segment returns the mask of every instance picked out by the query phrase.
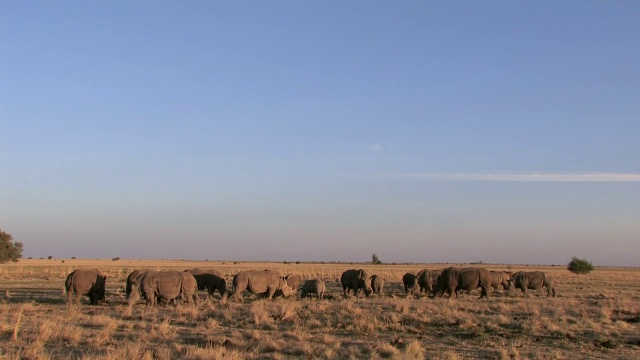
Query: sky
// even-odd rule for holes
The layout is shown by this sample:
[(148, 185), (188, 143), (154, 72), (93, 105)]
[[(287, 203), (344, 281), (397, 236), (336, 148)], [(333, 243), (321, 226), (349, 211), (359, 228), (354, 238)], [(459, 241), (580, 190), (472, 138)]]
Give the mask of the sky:
[(574, 255), (599, 265), (640, 266), (640, 4), (636, 1), (466, 1), (444, 2), (420, 1), (87, 1), (1, 1), (0, 6), (0, 228), (24, 244), (24, 257), (305, 261), (369, 261), (375, 252), (383, 262), (476, 262), (514, 264), (567, 264)]

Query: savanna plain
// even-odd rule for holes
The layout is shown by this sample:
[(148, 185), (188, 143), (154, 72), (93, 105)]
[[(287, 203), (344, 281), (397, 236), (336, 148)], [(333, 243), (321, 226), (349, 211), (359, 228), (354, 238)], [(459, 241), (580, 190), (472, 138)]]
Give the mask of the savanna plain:
[[(0, 265), (0, 358), (12, 359), (395, 359), (640, 359), (640, 268), (599, 268), (587, 275), (574, 275), (564, 267), (477, 265), (490, 270), (527, 271), (541, 270), (555, 278), (558, 297), (548, 299), (546, 289), (530, 291), (525, 298), (520, 290), (499, 290), (491, 293), (489, 299), (478, 299), (480, 293), (462, 294), (457, 298), (418, 296), (406, 297), (401, 278), (407, 272), (443, 268), (454, 264), (426, 264), (382, 265), (339, 263), (285, 263), (137, 260), (25, 259), (17, 263)], [(148, 307), (142, 302), (132, 307), (127, 304), (125, 293), (126, 276), (135, 269), (168, 270), (197, 268), (221, 270), (230, 285), (232, 276), (242, 270), (267, 268), (279, 271), (282, 275), (295, 274), (305, 279), (319, 278), (325, 281), (328, 289), (323, 300), (294, 298), (264, 299), (246, 292), (241, 302), (200, 291), (197, 305), (184, 302)], [(84, 297), (80, 306), (67, 307), (64, 291), (66, 275), (77, 268), (98, 268), (108, 276), (106, 300), (94, 306)], [(367, 298), (363, 295), (343, 297), (340, 276), (343, 270), (363, 268), (385, 279), (384, 293)]]

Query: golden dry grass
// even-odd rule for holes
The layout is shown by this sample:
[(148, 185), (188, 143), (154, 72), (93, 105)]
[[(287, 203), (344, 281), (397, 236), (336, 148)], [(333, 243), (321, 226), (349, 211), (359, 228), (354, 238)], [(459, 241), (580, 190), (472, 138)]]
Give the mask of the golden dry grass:
[[(477, 300), (479, 294), (463, 295), (457, 299), (419, 297), (406, 298), (400, 281), (406, 271), (441, 268), (448, 265), (285, 264), (281, 263), (161, 261), (126, 260), (59, 260), (24, 260), (16, 264), (0, 264), (0, 357), (37, 359), (64, 358), (93, 359), (278, 359), (300, 358), (343, 359), (548, 359), (566, 358), (625, 359), (640, 358), (640, 269), (598, 269), (587, 276), (578, 276), (561, 267), (515, 267), (511, 270), (543, 270), (555, 277), (559, 296), (547, 299), (545, 290), (534, 291), (526, 298), (520, 293), (495, 293), (487, 300)], [(247, 294), (243, 302), (207, 297), (203, 291), (197, 306), (182, 304), (149, 308), (142, 304), (129, 309), (124, 298), (124, 284), (127, 274), (135, 269), (166, 269), (181, 270), (194, 267), (219, 269), (229, 278), (240, 270), (271, 268), (286, 274), (296, 274), (306, 279), (318, 277), (327, 282), (326, 300), (277, 298), (269, 301)], [(66, 274), (80, 267), (97, 267), (107, 274), (107, 302), (92, 307), (84, 297), (80, 307), (66, 308), (63, 287)], [(345, 269), (363, 267), (385, 279), (385, 295), (343, 299), (339, 278)], [(502, 266), (483, 265), (489, 269), (506, 269)]]

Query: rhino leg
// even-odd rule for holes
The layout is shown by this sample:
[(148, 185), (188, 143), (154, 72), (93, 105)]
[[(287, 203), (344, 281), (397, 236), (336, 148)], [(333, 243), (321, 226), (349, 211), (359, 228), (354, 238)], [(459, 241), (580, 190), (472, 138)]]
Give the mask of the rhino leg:
[(276, 291), (277, 290), (273, 288), (269, 288), (267, 293), (267, 297), (270, 299), (273, 299), (273, 297)]
[(449, 294), (449, 298), (452, 298), (450, 297), (455, 296), (455, 298), (458, 298), (458, 294), (455, 288), (453, 287), (451, 287), (447, 290)]
[(82, 296), (80, 292), (76, 291), (74, 301), (76, 305), (79, 305), (80, 303), (81, 296)]
[(487, 287), (481, 287), (481, 292), (480, 299), (482, 299), (484, 297), (488, 298), (489, 296), (489, 292)]
[(156, 297), (154, 292), (152, 291), (147, 291), (149, 292), (144, 292), (144, 295), (146, 299), (147, 306), (155, 306), (156, 304)]

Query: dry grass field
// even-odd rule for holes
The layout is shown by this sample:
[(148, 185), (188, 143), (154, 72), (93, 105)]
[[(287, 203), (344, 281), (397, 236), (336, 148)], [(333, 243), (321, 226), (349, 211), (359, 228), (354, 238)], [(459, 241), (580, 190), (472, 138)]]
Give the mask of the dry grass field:
[[(509, 294), (499, 291), (487, 299), (477, 300), (479, 294), (463, 295), (457, 299), (419, 297), (406, 299), (401, 282), (402, 275), (408, 271), (441, 268), (446, 265), (286, 264), (281, 263), (99, 260), (23, 260), (18, 263), (0, 265), (0, 358), (21, 359), (77, 358), (88, 359), (380, 359), (640, 359), (640, 269), (600, 268), (586, 276), (574, 275), (562, 267), (514, 267), (510, 270), (542, 270), (555, 276), (559, 297), (547, 299), (545, 290), (533, 291), (525, 298), (519, 291)], [(305, 279), (317, 277), (324, 279), (328, 290), (324, 300), (292, 298), (261, 299), (246, 293), (243, 303), (221, 298), (217, 294), (211, 299), (202, 291), (198, 305), (161, 305), (152, 309), (141, 303), (132, 308), (127, 305), (124, 294), (125, 278), (133, 269), (163, 269), (182, 270), (195, 267), (219, 269), (229, 278), (240, 270), (271, 268), (284, 274), (299, 274)], [(75, 268), (96, 267), (108, 276), (106, 302), (92, 306), (84, 296), (82, 305), (68, 309), (63, 292), (65, 276)], [(386, 282), (383, 296), (343, 298), (339, 280), (341, 272), (350, 268), (364, 268), (383, 277)], [(500, 266), (483, 265), (486, 269), (505, 269)]]

